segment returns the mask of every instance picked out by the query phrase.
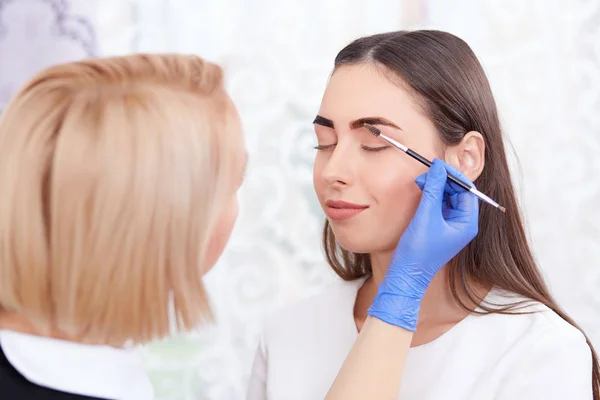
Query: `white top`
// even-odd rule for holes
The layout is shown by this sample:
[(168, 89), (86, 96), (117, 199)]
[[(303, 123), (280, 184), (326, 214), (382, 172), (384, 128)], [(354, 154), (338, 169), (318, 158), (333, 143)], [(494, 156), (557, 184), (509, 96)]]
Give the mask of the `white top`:
[[(582, 334), (545, 306), (533, 302), (530, 309), (538, 311), (532, 314), (518, 315), (489, 314), (484, 316), (471, 314), (435, 341), (410, 349), (401, 386), (399, 400), (484, 400), (488, 399), (503, 400), (535, 399), (552, 400), (592, 400), (592, 369), (591, 352)], [(364, 280), (336, 284), (324, 293), (283, 312), (268, 322), (256, 356), (247, 396), (247, 400), (312, 400), (324, 398), (358, 334), (353, 316), (353, 310), (357, 292)], [(521, 299), (498, 290), (492, 290), (485, 300), (497, 304), (507, 304)]]
[(124, 400), (150, 400), (154, 398), (152, 385), (144, 370), (140, 355), (134, 349), (119, 349), (107, 346), (89, 345), (4, 330), (0, 330), (0, 345), (7, 359), (14, 368), (29, 381), (40, 386), (68, 393), (101, 398)]

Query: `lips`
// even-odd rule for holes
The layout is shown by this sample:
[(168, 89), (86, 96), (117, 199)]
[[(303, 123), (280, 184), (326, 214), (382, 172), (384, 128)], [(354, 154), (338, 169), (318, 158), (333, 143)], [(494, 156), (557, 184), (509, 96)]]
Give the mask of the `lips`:
[(330, 220), (339, 221), (346, 220), (355, 216), (366, 210), (370, 206), (351, 203), (339, 200), (328, 200), (325, 204), (325, 212), (327, 216)]

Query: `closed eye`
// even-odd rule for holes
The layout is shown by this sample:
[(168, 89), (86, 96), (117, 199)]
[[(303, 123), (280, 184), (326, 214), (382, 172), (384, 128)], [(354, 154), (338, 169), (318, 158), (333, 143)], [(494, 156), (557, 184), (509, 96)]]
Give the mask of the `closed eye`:
[(361, 146), (363, 150), (373, 152), (378, 152), (387, 149), (392, 146), (369, 147), (363, 145)]
[(335, 144), (323, 145), (318, 145), (314, 147), (314, 149), (319, 150), (324, 150), (332, 148), (335, 146), (336, 146), (337, 143), (333, 143)]

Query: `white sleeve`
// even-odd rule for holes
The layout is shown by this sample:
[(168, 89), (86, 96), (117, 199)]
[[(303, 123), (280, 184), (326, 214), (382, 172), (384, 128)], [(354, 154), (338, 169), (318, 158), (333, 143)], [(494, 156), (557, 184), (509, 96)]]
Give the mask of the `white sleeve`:
[(542, 335), (523, 355), (522, 362), (514, 369), (500, 386), (497, 400), (528, 400), (532, 399), (559, 400), (569, 399), (588, 400), (593, 400), (592, 381), (592, 362), (591, 351), (583, 335), (560, 335), (553, 331), (549, 331)]
[(260, 341), (255, 357), (254, 363), (252, 369), (247, 392), (246, 400), (266, 400), (267, 398), (266, 390), (267, 384), (267, 354), (264, 336), (264, 334)]

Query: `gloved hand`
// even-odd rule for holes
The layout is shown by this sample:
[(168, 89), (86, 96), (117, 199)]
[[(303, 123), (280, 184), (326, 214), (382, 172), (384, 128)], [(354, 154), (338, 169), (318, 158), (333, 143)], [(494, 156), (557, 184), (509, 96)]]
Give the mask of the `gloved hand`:
[(477, 235), (478, 229), (479, 201), (477, 197), (459, 186), (447, 180), (447, 173), (451, 173), (466, 183), (471, 183), (461, 172), (436, 158), (428, 172), (418, 177), (415, 181), (423, 191), (423, 195), (415, 215), (400, 240), (393, 254), (387, 273), (379, 287), (378, 293), (367, 313), (390, 324), (395, 325), (415, 332), (421, 300), (434, 275), (457, 254)]

